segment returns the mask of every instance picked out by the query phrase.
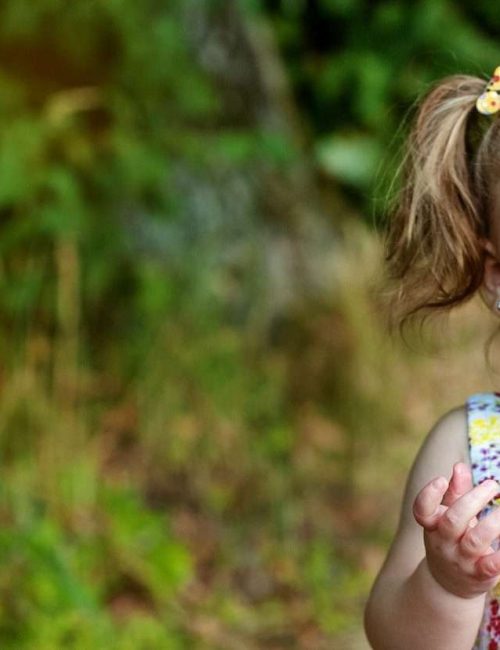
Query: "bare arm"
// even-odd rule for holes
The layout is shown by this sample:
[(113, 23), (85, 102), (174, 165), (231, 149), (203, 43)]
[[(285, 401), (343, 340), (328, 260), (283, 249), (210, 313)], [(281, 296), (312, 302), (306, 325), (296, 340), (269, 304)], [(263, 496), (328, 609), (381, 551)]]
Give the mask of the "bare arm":
[[(470, 563), (460, 555), (461, 568), (455, 572), (455, 557), (449, 549), (456, 553), (463, 550), (458, 544), (468, 533), (464, 534), (476, 520), (472, 511), (478, 512), (493, 495), (498, 485), (492, 482), (472, 489), (470, 477), (465, 408), (460, 408), (450, 412), (440, 420), (428, 435), (414, 462), (406, 486), (397, 533), (371, 592), (365, 611), (365, 631), (374, 650), (443, 650), (449, 648), (456, 650), (470, 650), (476, 637), (484, 607), (486, 589), (497, 581), (491, 574), (499, 572), (496, 565), (480, 564), (472, 552)], [(483, 539), (477, 550), (487, 553), (490, 549), (484, 539), (488, 536), (483, 533)], [(441, 535), (449, 536), (448, 544), (440, 557)], [(454, 505), (450, 515), (438, 517), (448, 510), (441, 504)], [(484, 524), (476, 531), (483, 532)], [(440, 576), (440, 565), (445, 566)], [(431, 556), (438, 559), (433, 564)], [(448, 483), (447, 476), (453, 479)]]

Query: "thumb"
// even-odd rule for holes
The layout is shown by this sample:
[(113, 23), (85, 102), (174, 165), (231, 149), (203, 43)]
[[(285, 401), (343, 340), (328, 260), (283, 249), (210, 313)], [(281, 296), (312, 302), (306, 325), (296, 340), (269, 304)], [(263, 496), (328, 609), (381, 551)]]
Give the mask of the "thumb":
[(430, 532), (435, 529), (443, 513), (447, 510), (446, 506), (442, 504), (443, 495), (448, 490), (448, 481), (442, 477), (438, 477), (425, 485), (415, 498), (413, 505), (413, 514), (416, 521), (424, 528)]

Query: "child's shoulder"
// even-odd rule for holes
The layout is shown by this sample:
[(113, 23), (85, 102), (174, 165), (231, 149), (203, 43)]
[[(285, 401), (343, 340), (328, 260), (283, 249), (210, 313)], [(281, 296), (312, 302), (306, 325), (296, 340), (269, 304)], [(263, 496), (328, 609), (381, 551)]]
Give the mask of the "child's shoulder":
[(449, 410), (439, 417), (428, 433), (424, 440), (420, 450), (419, 455), (431, 456), (436, 459), (437, 463), (444, 461), (447, 465), (451, 462), (468, 462), (468, 430), (469, 408), (469, 399), (466, 402)]
[(450, 473), (454, 463), (459, 461), (471, 465), (470, 451), (478, 442), (493, 439), (500, 440), (500, 394), (493, 392), (479, 392), (470, 395), (463, 404), (457, 406), (444, 413), (434, 424), (423, 441), (416, 460), (417, 465), (425, 464), (427, 471), (447, 474), (443, 470), (447, 469)]
[[(463, 462), (473, 470), (474, 456), (483, 453), (484, 444), (488, 446), (493, 438), (500, 443), (500, 395), (495, 393), (476, 393), (469, 396), (464, 403), (449, 410), (439, 417), (424, 438), (413, 462), (406, 489), (406, 503), (411, 504), (417, 493), (430, 481), (438, 476), (451, 477), (455, 463)], [(411, 508), (407, 507), (408, 515), (411, 520)]]
[(496, 427), (500, 424), (500, 393), (492, 392), (477, 392), (468, 396), (464, 403), (453, 408), (443, 414), (436, 422), (424, 440), (424, 444), (444, 444), (453, 446), (454, 442), (463, 447), (465, 442), (467, 451), (468, 438), (472, 430), (492, 424)]
[(417, 495), (424, 486), (437, 477), (442, 476), (448, 478), (452, 475), (454, 463), (463, 462), (470, 466), (468, 447), (467, 424), (467, 402), (449, 410), (438, 419), (424, 438), (413, 462), (407, 481), (401, 514), (401, 520), (400, 525), (404, 528), (408, 527), (414, 530), (418, 528), (412, 514), (412, 505)]

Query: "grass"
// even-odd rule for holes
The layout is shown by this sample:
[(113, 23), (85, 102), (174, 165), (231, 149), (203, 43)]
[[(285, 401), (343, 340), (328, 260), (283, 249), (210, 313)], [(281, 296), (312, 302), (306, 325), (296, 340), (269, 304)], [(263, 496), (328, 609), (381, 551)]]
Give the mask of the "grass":
[[(362, 639), (361, 614), (365, 598), (395, 528), (404, 479), (422, 438), (438, 416), (478, 390), (493, 390), (496, 378), (483, 364), (483, 345), (493, 321), (477, 302), (451, 318), (446, 328), (429, 334), (433, 355), (415, 351), (389, 339), (374, 280), (380, 273), (380, 249), (374, 235), (353, 223), (345, 231), (343, 252), (336, 262), (338, 283), (326, 303), (297, 307), (276, 343), (257, 342), (252, 334), (215, 318), (194, 318), (192, 304), (158, 328), (155, 340), (132, 378), (123, 378), (116, 367), (101, 371), (79, 366), (75, 393), (70, 400), (47, 380), (46, 369), (60, 352), (58, 344), (33, 335), (22, 361), (5, 371), (0, 392), (0, 461), (3, 469), (0, 490), (0, 546), (5, 559), (0, 568), (0, 644), (6, 648), (78, 648), (315, 649), (339, 647), (349, 639)], [(110, 350), (110, 358), (117, 358), (127, 350)]]

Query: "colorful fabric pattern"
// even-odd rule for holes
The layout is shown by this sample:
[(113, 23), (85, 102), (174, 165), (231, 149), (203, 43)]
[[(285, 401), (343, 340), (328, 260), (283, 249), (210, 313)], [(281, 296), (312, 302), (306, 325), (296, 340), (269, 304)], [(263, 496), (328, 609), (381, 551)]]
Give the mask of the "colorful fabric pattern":
[[(488, 479), (500, 480), (500, 393), (482, 393), (473, 395), (467, 400), (468, 438), (470, 457), (474, 486)], [(488, 594), (483, 617), (475, 643), (472, 650), (500, 650), (500, 583)], [(479, 514), (479, 518), (486, 516), (492, 509), (500, 504), (500, 492), (488, 504)], [(497, 551), (499, 547), (498, 540), (493, 547)]]

